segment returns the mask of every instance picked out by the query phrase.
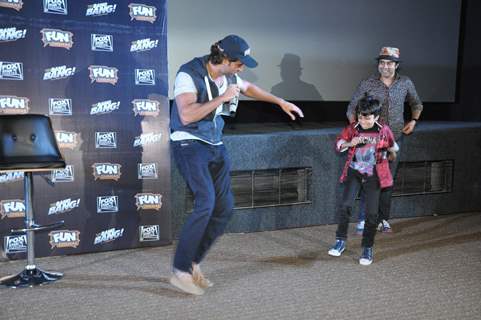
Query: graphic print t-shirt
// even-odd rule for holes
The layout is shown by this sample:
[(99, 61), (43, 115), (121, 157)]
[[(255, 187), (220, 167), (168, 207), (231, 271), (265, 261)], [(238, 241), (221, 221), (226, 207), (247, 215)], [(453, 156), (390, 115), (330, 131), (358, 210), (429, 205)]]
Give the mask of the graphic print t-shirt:
[(371, 128), (364, 130), (360, 125), (358, 126), (359, 136), (363, 142), (357, 145), (355, 155), (350, 165), (351, 168), (369, 176), (373, 174), (374, 167), (376, 163), (376, 157), (375, 155), (376, 147), (379, 137), (379, 129), (377, 125), (375, 125)]

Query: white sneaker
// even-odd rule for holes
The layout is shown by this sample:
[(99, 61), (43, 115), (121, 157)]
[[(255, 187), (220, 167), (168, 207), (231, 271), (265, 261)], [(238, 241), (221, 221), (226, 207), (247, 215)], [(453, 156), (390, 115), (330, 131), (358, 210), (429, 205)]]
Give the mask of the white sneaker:
[(205, 289), (213, 286), (213, 283), (205, 277), (203, 273), (201, 271), (199, 264), (194, 264), (193, 262), (192, 267), (193, 265), (193, 270), (192, 275), (194, 283), (201, 288)]
[(384, 220), (381, 220), (383, 221), (379, 223), (378, 227), (378, 231), (385, 233), (389, 233), (392, 232), (392, 229), (388, 221)]
[(190, 273), (184, 272), (178, 270), (174, 270), (172, 277), (170, 279), (170, 283), (177, 288), (183, 291), (184, 292), (195, 295), (200, 295), (204, 294), (204, 290), (196, 285), (194, 282), (193, 277)]

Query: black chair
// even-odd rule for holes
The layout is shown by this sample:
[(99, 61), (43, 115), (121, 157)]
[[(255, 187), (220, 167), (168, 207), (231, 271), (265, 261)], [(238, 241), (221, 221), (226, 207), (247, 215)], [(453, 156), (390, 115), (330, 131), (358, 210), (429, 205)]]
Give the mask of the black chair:
[(63, 221), (48, 225), (42, 226), (35, 224), (32, 204), (33, 192), (33, 172), (50, 171), (54, 169), (65, 168), (65, 162), (58, 148), (50, 120), (46, 115), (0, 115), (0, 172), (11, 171), (19, 171), (24, 172), (25, 213), (25, 229), (10, 230), (14, 234), (26, 234), (27, 242), (27, 264), (22, 272), (17, 275), (8, 276), (0, 279), (0, 284), (10, 287), (29, 287), (55, 281), (61, 278), (63, 274), (56, 272), (46, 272), (36, 267), (34, 260), (34, 232), (54, 229), (63, 226)]

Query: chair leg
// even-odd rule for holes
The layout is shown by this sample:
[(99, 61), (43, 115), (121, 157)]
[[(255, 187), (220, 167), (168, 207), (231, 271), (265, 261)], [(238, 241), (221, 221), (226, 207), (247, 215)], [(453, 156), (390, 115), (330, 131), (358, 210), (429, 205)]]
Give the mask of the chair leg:
[(34, 230), (39, 227), (35, 223), (33, 217), (33, 204), (32, 200), (33, 196), (33, 179), (32, 172), (25, 172), (24, 185), (26, 215), (25, 219), (27, 242), (27, 264), (22, 272), (16, 275), (7, 276), (0, 279), (0, 285), (4, 285), (10, 287), (31, 287), (36, 285), (40, 285), (53, 282), (61, 278), (64, 274), (57, 272), (50, 272), (44, 271), (36, 267), (35, 263), (34, 242)]

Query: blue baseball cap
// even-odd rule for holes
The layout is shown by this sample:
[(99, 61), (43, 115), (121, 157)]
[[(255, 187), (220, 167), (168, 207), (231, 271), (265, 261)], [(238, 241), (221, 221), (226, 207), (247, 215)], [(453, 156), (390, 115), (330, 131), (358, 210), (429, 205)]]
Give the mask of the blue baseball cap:
[(258, 64), (256, 60), (250, 55), (250, 48), (246, 41), (240, 37), (236, 35), (229, 35), (222, 39), (219, 43), (219, 47), (222, 52), (226, 54), (229, 58), (233, 59), (237, 59), (241, 61), (245, 65), (250, 68), (255, 68)]

